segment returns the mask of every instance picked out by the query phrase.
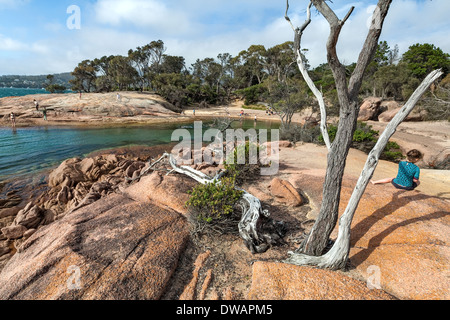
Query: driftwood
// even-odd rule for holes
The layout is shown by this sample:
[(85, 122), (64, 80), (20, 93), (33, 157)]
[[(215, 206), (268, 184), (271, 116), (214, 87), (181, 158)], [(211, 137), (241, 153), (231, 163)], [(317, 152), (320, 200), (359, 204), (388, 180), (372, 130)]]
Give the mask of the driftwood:
[[(271, 245), (279, 242), (284, 234), (285, 228), (283, 223), (271, 220), (268, 210), (263, 210), (260, 200), (246, 191), (236, 187), (239, 190), (244, 192), (237, 204), (242, 209), (242, 213), (240, 221), (238, 225), (239, 233), (241, 237), (244, 241), (247, 247), (253, 254), (265, 252)], [(188, 166), (178, 166), (173, 155), (165, 152), (162, 157), (150, 164), (150, 167), (141, 174), (136, 180), (140, 178), (151, 170), (155, 170), (155, 165), (166, 159), (172, 169), (167, 174), (174, 172), (185, 175), (204, 185), (212, 183), (220, 183), (220, 178), (225, 175), (226, 171), (222, 170), (214, 177), (212, 178), (205, 174)]]

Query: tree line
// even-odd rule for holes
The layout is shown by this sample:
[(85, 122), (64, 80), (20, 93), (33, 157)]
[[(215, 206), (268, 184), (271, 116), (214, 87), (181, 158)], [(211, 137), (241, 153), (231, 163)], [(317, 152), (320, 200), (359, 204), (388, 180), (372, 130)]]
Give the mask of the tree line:
[[(73, 91), (94, 92), (107, 92), (121, 90), (152, 91), (162, 96), (176, 106), (181, 107), (196, 103), (205, 105), (225, 103), (237, 95), (245, 99), (245, 105), (251, 105), (261, 101), (286, 114), (286, 121), (290, 121), (291, 111), (300, 109), (306, 105), (311, 105), (311, 93), (297, 68), (293, 42), (289, 41), (267, 49), (262, 45), (252, 45), (235, 56), (228, 53), (221, 53), (215, 58), (197, 59), (190, 67), (186, 66), (185, 58), (181, 56), (173, 56), (166, 54), (167, 48), (162, 40), (156, 40), (144, 46), (129, 50), (127, 56), (118, 55), (106, 56), (80, 62), (72, 73), (73, 78), (70, 82)], [(392, 49), (386, 41), (380, 41), (375, 56), (366, 70), (360, 92), (364, 96), (370, 95), (405, 101), (417, 86), (432, 69), (441, 68), (447, 76), (450, 69), (450, 55), (432, 44), (414, 44), (402, 56), (396, 44)], [(339, 109), (336, 86), (332, 71), (327, 62), (311, 69), (306, 58), (308, 50), (304, 49), (302, 54), (311, 77), (324, 96), (331, 114)], [(350, 76), (354, 70), (356, 62), (345, 66), (347, 75)]]

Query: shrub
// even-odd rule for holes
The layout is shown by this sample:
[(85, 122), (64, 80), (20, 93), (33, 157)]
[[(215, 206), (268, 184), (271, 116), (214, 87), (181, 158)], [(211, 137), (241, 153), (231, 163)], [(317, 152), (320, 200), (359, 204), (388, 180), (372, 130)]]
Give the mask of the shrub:
[(300, 141), (308, 143), (324, 144), (320, 129), (318, 126), (308, 127), (300, 125), (291, 124), (291, 126), (287, 127), (282, 127), (280, 133), (280, 140), (288, 140), (295, 144), (296, 142)]
[(235, 180), (236, 176), (232, 176), (228, 177), (224, 177), (217, 181), (205, 185), (201, 184), (197, 185), (193, 190), (189, 192), (190, 196), (189, 200), (185, 204), (194, 210), (197, 216), (197, 220), (201, 222), (212, 223), (218, 220), (222, 220), (233, 213), (235, 204), (241, 197), (244, 191), (236, 190), (235, 187)]
[[(256, 156), (259, 154), (260, 148), (259, 146), (246, 142), (246, 144), (239, 146), (234, 150), (233, 155), (233, 161), (229, 161), (232, 159), (225, 161), (225, 168), (227, 171), (227, 176), (235, 176), (235, 181), (238, 186), (242, 186), (246, 181), (250, 181), (256, 178), (259, 174), (262, 164), (259, 162), (255, 164), (249, 164), (250, 156), (250, 152), (251, 148), (255, 148), (254, 151), (256, 151)], [(245, 163), (239, 164), (238, 160), (243, 158), (241, 157), (245, 157)]]
[[(358, 122), (353, 137), (353, 142), (372, 142), (377, 140), (376, 136), (378, 135), (378, 131), (374, 131), (371, 126), (367, 126), (367, 124), (362, 122)], [(329, 125), (328, 128), (328, 134), (331, 142), (333, 142), (336, 136), (337, 131), (338, 127), (334, 125)], [(323, 137), (321, 134), (319, 137), (319, 142), (324, 143)]]
[(380, 157), (380, 159), (394, 162), (398, 162), (405, 158), (404, 157), (404, 156), (400, 150), (400, 146), (395, 142), (391, 141), (389, 141)]

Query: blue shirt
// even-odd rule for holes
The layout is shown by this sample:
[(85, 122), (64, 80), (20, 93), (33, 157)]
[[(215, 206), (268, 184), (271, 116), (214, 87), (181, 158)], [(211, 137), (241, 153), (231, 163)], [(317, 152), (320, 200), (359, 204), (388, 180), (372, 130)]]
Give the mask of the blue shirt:
[(419, 179), (420, 173), (420, 168), (411, 162), (403, 161), (399, 163), (399, 168), (397, 177), (392, 181), (395, 183), (401, 186), (408, 187), (412, 187), (413, 185), (413, 179)]

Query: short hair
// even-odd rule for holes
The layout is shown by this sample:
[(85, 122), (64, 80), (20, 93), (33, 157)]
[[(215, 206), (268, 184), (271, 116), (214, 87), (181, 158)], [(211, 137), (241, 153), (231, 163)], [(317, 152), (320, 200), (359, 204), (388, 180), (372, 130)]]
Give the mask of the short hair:
[(423, 156), (423, 154), (419, 151), (416, 149), (412, 149), (414, 150), (410, 150), (407, 154), (408, 159), (421, 159)]

